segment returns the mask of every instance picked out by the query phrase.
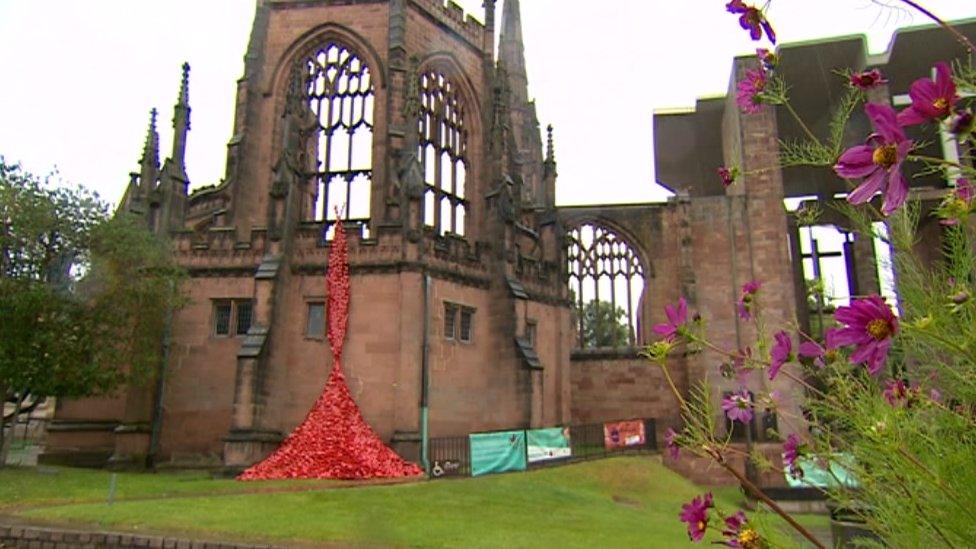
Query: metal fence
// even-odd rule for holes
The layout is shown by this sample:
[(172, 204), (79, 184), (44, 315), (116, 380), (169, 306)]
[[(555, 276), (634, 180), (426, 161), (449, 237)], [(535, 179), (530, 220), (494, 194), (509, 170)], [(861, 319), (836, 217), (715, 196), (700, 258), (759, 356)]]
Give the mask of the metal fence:
[[(656, 422), (654, 418), (641, 418), (627, 421), (642, 421), (644, 428), (644, 443), (608, 448), (606, 426), (622, 422), (618, 421), (603, 423), (569, 425), (570, 457), (529, 463), (526, 468), (533, 469), (620, 455), (657, 451)], [(471, 456), (469, 435), (431, 438), (428, 443), (430, 467), (429, 476), (433, 478), (466, 477), (471, 475)], [(511, 429), (506, 431), (521, 431), (525, 429)]]

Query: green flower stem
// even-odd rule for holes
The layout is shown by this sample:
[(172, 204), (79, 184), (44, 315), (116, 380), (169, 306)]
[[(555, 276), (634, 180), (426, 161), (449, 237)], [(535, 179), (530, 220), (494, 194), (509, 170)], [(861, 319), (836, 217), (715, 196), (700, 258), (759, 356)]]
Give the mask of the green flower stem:
[(781, 374), (790, 379), (798, 383), (818, 396), (835, 404), (840, 404), (830, 396), (817, 389), (801, 378), (784, 369), (780, 371)]
[(960, 169), (960, 170), (969, 169), (969, 167), (943, 158), (934, 157), (922, 155), (908, 155), (906, 159), (917, 161), (939, 164)]
[(974, 516), (971, 509), (961, 502), (958, 495), (949, 487), (945, 485), (941, 478), (924, 464), (919, 461), (916, 457), (912, 455), (903, 447), (899, 447), (897, 451), (913, 465), (922, 471), (927, 475), (932, 478), (935, 483), (950, 499), (973, 519), (976, 520), (976, 516)]
[(943, 345), (967, 357), (974, 362), (976, 362), (976, 353), (960, 345), (948, 338), (942, 336), (934, 331), (924, 330), (914, 330), (908, 326), (905, 331), (909, 333), (913, 333), (917, 334), (915, 337), (930, 338)]
[(717, 454), (712, 456), (715, 461), (737, 479), (746, 490), (762, 501), (772, 510), (786, 521), (799, 533), (812, 543), (816, 547), (820, 549), (827, 549), (824, 545), (804, 527), (797, 522), (790, 514), (786, 512), (753, 483), (733, 467), (729, 465), (721, 454)]
[(811, 130), (792, 106), (788, 99), (785, 99), (781, 104), (786, 107), (787, 110), (796, 121), (807, 136), (820, 147), (824, 147), (822, 143)]
[(678, 401), (682, 410), (688, 410), (687, 405), (684, 399), (678, 390), (674, 382), (666, 363), (662, 361), (659, 365), (663, 372), (670, 388)]
[(937, 525), (928, 518), (928, 515), (918, 502), (914, 495), (906, 488), (903, 487), (908, 483), (902, 482), (900, 485), (904, 494), (909, 501), (911, 501), (918, 513), (918, 517), (927, 523), (939, 536), (946, 544), (949, 547), (954, 549), (956, 546), (948, 538)]

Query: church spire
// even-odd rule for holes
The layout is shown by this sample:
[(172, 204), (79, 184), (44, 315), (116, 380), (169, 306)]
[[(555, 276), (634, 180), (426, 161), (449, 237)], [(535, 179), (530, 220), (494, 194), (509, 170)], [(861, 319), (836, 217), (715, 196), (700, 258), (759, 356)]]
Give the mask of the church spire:
[(154, 107), (150, 112), (150, 120), (146, 135), (142, 157), (140, 161), (141, 166), (140, 173), (140, 186), (145, 196), (154, 189), (159, 172), (159, 136), (156, 125), (157, 119), (157, 111)]
[(550, 123), (546, 128), (547, 132), (547, 137), (546, 154), (543, 168), (541, 194), (540, 199), (543, 206), (547, 208), (555, 208), (556, 192), (555, 192), (557, 173), (557, 166), (554, 149), (553, 127)]
[(547, 139), (546, 156), (545, 161), (547, 165), (552, 164), (550, 165), (555, 165), (554, 144), (553, 132), (554, 128), (550, 123), (546, 128), (547, 132)]
[(187, 62), (182, 65), (182, 76), (178, 100), (174, 110), (173, 126), (174, 130), (173, 147), (171, 159), (174, 164), (173, 167), (176, 171), (175, 175), (183, 180), (187, 181), (185, 166), (185, 154), (187, 134), (190, 128), (190, 109), (188, 96), (189, 92), (189, 76), (190, 66)]
[(504, 63), (511, 81), (511, 89), (513, 96), (513, 103), (522, 104), (528, 102), (527, 75), (519, 0), (505, 0), (502, 17), (502, 25), (499, 43), (498, 59)]

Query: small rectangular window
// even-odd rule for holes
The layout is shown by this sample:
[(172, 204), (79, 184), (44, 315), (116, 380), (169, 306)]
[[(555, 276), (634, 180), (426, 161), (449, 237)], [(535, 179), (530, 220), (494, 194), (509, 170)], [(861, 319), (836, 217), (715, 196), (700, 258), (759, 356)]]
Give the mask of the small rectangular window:
[(306, 337), (321, 338), (325, 333), (325, 307), (324, 303), (308, 303), (307, 321), (306, 328)]
[(444, 337), (451, 340), (456, 339), (456, 334), (457, 314), (458, 308), (456, 305), (449, 303), (444, 303)]
[(527, 320), (525, 326), (525, 331), (524, 338), (528, 341), (530, 345), (535, 346), (536, 337), (537, 323), (535, 320)]
[(462, 307), (460, 314), (460, 333), (459, 340), (463, 342), (470, 342), (472, 339), (472, 319), (474, 311), (473, 309)]
[(214, 305), (213, 316), (214, 334), (218, 336), (226, 336), (230, 334), (231, 314), (232, 306), (231, 302), (225, 302), (215, 302)]
[(244, 301), (238, 301), (234, 303), (236, 310), (236, 316), (235, 335), (246, 335), (251, 326), (253, 314), (252, 302), (249, 300)]

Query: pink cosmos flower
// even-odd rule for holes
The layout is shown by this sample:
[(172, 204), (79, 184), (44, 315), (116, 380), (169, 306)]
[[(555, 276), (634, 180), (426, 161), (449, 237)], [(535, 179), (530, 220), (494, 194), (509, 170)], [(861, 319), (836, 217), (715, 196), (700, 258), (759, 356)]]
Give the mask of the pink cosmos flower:
[(733, 356), (732, 363), (733, 371), (739, 383), (744, 383), (749, 373), (747, 362), (752, 359), (752, 348), (747, 346), (745, 349), (741, 349)]
[(976, 190), (971, 182), (965, 178), (960, 178), (956, 183), (956, 187), (943, 203), (942, 215), (947, 216), (939, 222), (944, 225), (956, 225), (960, 223), (962, 218), (968, 215), (973, 209), (974, 205), (973, 201), (976, 196)]
[(911, 390), (908, 385), (904, 380), (889, 380), (885, 382), (886, 386), (883, 392), (883, 396), (890, 406), (897, 407), (903, 404), (907, 404), (911, 396)]
[(920, 124), (932, 119), (941, 120), (949, 116), (959, 98), (949, 65), (943, 61), (935, 64), (936, 75), (934, 80), (929, 78), (922, 78), (915, 81), (910, 87), (909, 94), (912, 100), (912, 105), (897, 114), (897, 120), (900, 125), (905, 126)]
[(723, 166), (718, 168), (717, 172), (722, 182), (724, 187), (728, 187), (734, 183), (736, 175), (735, 170)]
[(972, 133), (976, 119), (971, 109), (958, 109), (949, 121), (949, 129), (951, 133), (957, 136), (963, 136)]
[(747, 518), (743, 511), (739, 511), (734, 514), (727, 517), (724, 519), (725, 527), (722, 532), (722, 535), (726, 538), (725, 545), (732, 547), (740, 547), (738, 540), (742, 528), (747, 522)]
[(666, 447), (672, 460), (678, 460), (680, 453), (680, 448), (676, 441), (677, 433), (672, 428), (668, 428), (664, 436)]
[(756, 48), (756, 54), (763, 68), (767, 72), (771, 72), (777, 67), (779, 60), (778, 55), (765, 48)]
[(733, 393), (723, 399), (722, 404), (722, 408), (728, 418), (732, 421), (739, 421), (743, 423), (749, 423), (753, 416), (751, 396), (747, 390), (743, 388), (737, 393)]
[(687, 304), (685, 298), (681, 296), (677, 307), (669, 305), (665, 306), (665, 314), (669, 322), (655, 325), (652, 329), (656, 334), (663, 335), (666, 341), (673, 342), (677, 337), (680, 330), (687, 321)]
[(740, 385), (745, 385), (748, 380), (748, 374), (752, 371), (748, 368), (747, 361), (752, 359), (752, 352), (750, 347), (745, 348), (733, 353), (729, 353), (732, 359), (731, 362), (725, 362), (720, 365), (720, 371), (723, 377), (730, 379), (735, 378)]
[(796, 434), (790, 434), (784, 444), (782, 456), (783, 462), (789, 469), (789, 474), (794, 478), (802, 478), (804, 474), (802, 468), (798, 465), (798, 460), (801, 456), (803, 451), (803, 445)]
[(804, 358), (814, 359), (814, 363), (820, 367), (824, 366), (823, 358), (826, 353), (826, 349), (818, 343), (811, 341), (802, 341), (799, 347), (798, 352), (799, 357)]
[(739, 317), (747, 321), (752, 319), (752, 304), (755, 296), (761, 288), (761, 282), (753, 280), (748, 282), (741, 287), (740, 298), (737, 303), (737, 308)]
[(851, 74), (850, 79), (850, 86), (866, 91), (883, 84), (887, 84), (888, 80), (884, 78), (878, 69), (874, 69)]
[(955, 193), (957, 198), (966, 202), (972, 202), (976, 193), (973, 184), (966, 178), (961, 178), (957, 181)]
[(767, 19), (762, 11), (758, 8), (744, 4), (743, 0), (731, 0), (726, 6), (728, 12), (735, 14), (740, 14), (739, 23), (742, 28), (750, 31), (750, 36), (752, 40), (760, 40), (764, 31), (771, 44), (776, 44), (776, 35)]
[(708, 514), (708, 509), (713, 508), (713, 496), (710, 492), (700, 496), (694, 497), (691, 502), (683, 505), (679, 518), (682, 522), (687, 523), (689, 539), (695, 543), (702, 540), (706, 531), (709, 519)]
[(749, 526), (747, 518), (743, 511), (739, 511), (734, 514), (724, 519), (725, 527), (722, 532), (725, 539), (722, 545), (729, 547), (745, 549), (769, 549), (770, 545), (757, 531)]
[(791, 338), (785, 331), (781, 331), (773, 335), (775, 342), (771, 350), (770, 355), (771, 359), (768, 374), (771, 381), (774, 379), (783, 365), (793, 359)]
[(900, 170), (902, 163), (914, 144), (908, 139), (896, 120), (896, 112), (889, 106), (868, 103), (865, 110), (876, 132), (870, 136), (865, 144), (850, 148), (841, 155), (833, 169), (841, 177), (848, 179), (864, 178), (863, 183), (847, 196), (847, 200), (852, 204), (862, 204), (868, 201), (879, 191), (884, 192), (883, 214), (889, 215), (903, 204), (908, 194), (908, 184)]
[(835, 332), (827, 348), (832, 349), (843, 346), (855, 345), (857, 349), (849, 356), (852, 364), (864, 363), (870, 374), (875, 375), (880, 372), (886, 360), (893, 336), (898, 332), (898, 319), (880, 296), (875, 294), (866, 298), (853, 300), (850, 306), (840, 306), (834, 314), (835, 321), (847, 325)]
[(760, 95), (764, 90), (767, 84), (766, 75), (762, 70), (755, 69), (751, 69), (745, 72), (744, 78), (738, 83), (737, 88), (736, 103), (744, 113), (753, 114), (760, 112), (762, 109), (762, 101)]

